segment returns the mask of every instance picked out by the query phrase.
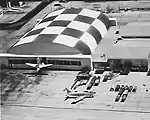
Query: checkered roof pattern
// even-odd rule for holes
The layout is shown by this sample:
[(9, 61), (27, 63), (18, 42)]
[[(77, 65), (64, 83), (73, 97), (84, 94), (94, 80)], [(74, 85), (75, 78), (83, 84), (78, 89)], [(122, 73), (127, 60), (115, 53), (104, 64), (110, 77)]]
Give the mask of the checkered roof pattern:
[[(57, 44), (77, 49), (81, 54), (86, 55), (90, 55), (94, 50), (97, 46), (98, 44), (104, 36), (110, 26), (109, 19), (107, 16), (100, 12), (87, 9), (75, 8), (71, 8), (69, 9), (63, 9), (56, 11), (53, 12), (49, 14), (39, 23), (30, 31), (23, 36), (20, 40), (20, 41), (16, 43), (12, 49), (18, 47), (22, 46), (26, 44), (32, 44), (40, 41), (40, 45), (42, 42), (46, 42), (48, 44)], [(32, 48), (34, 51), (34, 46)]]

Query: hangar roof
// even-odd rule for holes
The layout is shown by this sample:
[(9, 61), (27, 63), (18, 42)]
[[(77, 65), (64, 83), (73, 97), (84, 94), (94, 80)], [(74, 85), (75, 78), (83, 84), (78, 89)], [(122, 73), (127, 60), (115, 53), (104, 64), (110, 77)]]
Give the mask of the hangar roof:
[[(121, 26), (119, 32), (120, 30), (119, 35), (115, 35), (115, 31), (119, 28), (115, 27), (110, 28), (110, 29), (105, 36), (102, 41), (95, 50), (92, 55), (93, 61), (97, 62), (99, 61), (104, 62), (108, 60), (106, 59), (147, 59), (149, 55), (150, 51), (150, 22), (136, 22), (132, 23), (128, 23), (127, 25), (123, 26)], [(118, 36), (122, 36), (123, 39), (119, 41), (115, 44), (115, 40), (116, 41)], [(105, 54), (105, 57), (102, 57), (103, 54)]]
[(130, 36), (131, 39), (131, 36), (141, 36), (145, 37), (143, 36), (148, 37), (149, 36), (150, 38), (150, 22), (132, 22), (134, 23), (130, 23), (124, 26), (121, 26), (120, 29), (120, 35), (123, 36)]
[(75, 8), (70, 8), (68, 9), (63, 9), (56, 11), (53, 12), (49, 14), (41, 21), (30, 31), (23, 36), (9, 51), (9, 53), (15, 54), (34, 55), (32, 54), (45, 55), (74, 55), (76, 54), (91, 55), (101, 40), (104, 36), (111, 25), (110, 22), (109, 18), (104, 14), (100, 12), (92, 10), (87, 9)]

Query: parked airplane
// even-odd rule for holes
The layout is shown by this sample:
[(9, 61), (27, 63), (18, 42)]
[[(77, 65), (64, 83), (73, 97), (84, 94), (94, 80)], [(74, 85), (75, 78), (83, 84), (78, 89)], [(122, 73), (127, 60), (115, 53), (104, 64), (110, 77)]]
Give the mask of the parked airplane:
[(3, 11), (9, 12), (22, 13), (24, 13), (24, 10), (20, 8), (10, 7), (11, 8), (7, 8), (7, 9)]
[(0, 7), (0, 18), (3, 17), (3, 10), (1, 6)]
[(95, 93), (97, 92), (91, 91), (85, 91), (81, 92), (75, 91), (71, 91), (67, 88), (66, 88), (63, 90), (67, 92), (67, 93), (66, 97), (64, 101), (65, 101), (70, 98), (74, 98), (75, 100), (70, 104), (74, 104), (80, 101), (81, 101), (86, 98), (93, 98)]
[(48, 67), (54, 65), (52, 64), (45, 64), (42, 62), (41, 64), (41, 60), (38, 56), (37, 61), (37, 63), (36, 64), (32, 63), (26, 63), (26, 65), (33, 67), (35, 67), (38, 73), (42, 68)]
[[(3, 11), (6, 12), (11, 12), (20, 13), (24, 13), (24, 10), (22, 8), (18, 7), (13, 7), (9, 1), (7, 4), (7, 8)], [(23, 6), (22, 4), (21, 6)]]

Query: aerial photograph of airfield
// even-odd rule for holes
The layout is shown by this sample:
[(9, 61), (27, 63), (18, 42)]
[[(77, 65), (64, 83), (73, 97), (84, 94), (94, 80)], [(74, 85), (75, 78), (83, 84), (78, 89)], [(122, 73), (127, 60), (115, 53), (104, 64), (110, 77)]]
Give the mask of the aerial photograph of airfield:
[(0, 104), (0, 119), (3, 120), (150, 120), (150, 1), (148, 0), (101, 0), (0, 0), (0, 88)]

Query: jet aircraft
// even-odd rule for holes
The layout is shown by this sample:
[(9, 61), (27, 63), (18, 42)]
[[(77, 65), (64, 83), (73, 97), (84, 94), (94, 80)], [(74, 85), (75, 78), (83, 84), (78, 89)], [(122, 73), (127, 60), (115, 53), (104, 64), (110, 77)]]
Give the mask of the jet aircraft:
[(65, 101), (70, 98), (74, 98), (75, 100), (70, 104), (74, 104), (80, 101), (81, 101), (86, 98), (92, 98), (95, 96), (93, 95), (97, 93), (93, 91), (85, 91), (81, 92), (75, 91), (71, 91), (67, 88), (66, 88), (63, 90), (67, 92), (66, 97), (64, 101)]

